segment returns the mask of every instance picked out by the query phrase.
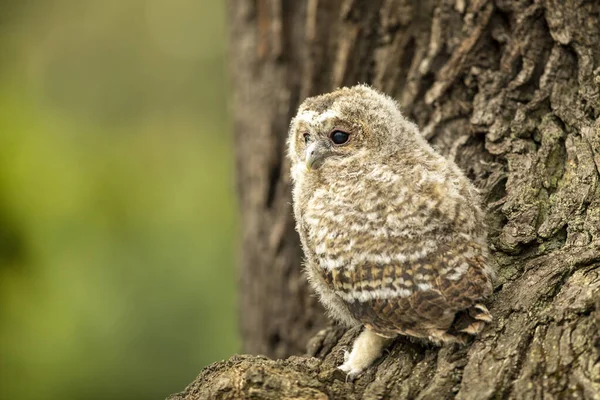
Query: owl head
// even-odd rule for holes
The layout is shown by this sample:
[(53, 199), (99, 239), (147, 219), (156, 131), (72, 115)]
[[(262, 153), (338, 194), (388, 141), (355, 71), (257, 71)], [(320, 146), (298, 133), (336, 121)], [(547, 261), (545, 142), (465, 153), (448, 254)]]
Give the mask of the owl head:
[(402, 115), (396, 102), (388, 96), (377, 91), (366, 85), (345, 87), (330, 93), (306, 99), (300, 106), (297, 115), (291, 122), (288, 140), (288, 150), (293, 166), (300, 166), (308, 172), (342, 165), (351, 162), (353, 158), (363, 157), (374, 153), (380, 156), (404, 148), (414, 147), (416, 142), (422, 140), (417, 127)]

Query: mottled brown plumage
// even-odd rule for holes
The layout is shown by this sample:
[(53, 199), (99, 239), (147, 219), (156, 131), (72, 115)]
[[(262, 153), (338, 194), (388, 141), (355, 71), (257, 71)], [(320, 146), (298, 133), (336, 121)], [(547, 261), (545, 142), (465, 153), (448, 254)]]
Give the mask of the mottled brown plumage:
[(289, 139), (289, 156), (292, 162), (294, 212), (306, 259), (306, 269), (311, 283), (333, 318), (350, 325), (362, 324), (367, 328), (357, 340), (342, 369), (352, 375), (358, 374), (378, 357), (385, 342), (381, 337), (392, 338), (399, 334), (428, 339), (438, 343), (463, 341), (466, 335), (478, 333), (492, 318), (481, 301), (492, 292), (491, 280), (493, 273), (488, 261), (488, 251), (482, 211), (477, 191), (456, 165), (435, 152), (420, 134), (417, 127), (402, 116), (396, 103), (390, 98), (366, 86), (355, 86), (305, 100), (291, 124)]

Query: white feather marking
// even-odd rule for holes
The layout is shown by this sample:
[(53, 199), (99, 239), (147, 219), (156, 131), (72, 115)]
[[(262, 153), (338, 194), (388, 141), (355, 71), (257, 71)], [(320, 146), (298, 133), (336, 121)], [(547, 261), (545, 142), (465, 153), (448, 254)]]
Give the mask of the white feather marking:
[(369, 220), (371, 221), (375, 221), (380, 218), (380, 214), (376, 212), (371, 212), (366, 215)]
[(335, 237), (335, 233), (329, 232), (330, 231), (326, 228), (328, 227), (322, 227), (317, 231), (316, 240), (319, 242), (323, 241), (326, 238), (332, 239)]
[[(408, 262), (414, 262), (424, 258), (434, 250), (435, 246), (428, 248), (424, 248), (416, 252), (407, 254), (403, 253), (390, 254), (380, 253), (375, 254), (369, 253), (362, 253), (355, 256), (346, 264), (326, 258), (321, 259), (319, 264), (323, 269), (330, 270), (337, 268), (341, 266), (346, 266), (349, 270), (353, 270), (356, 266), (364, 264), (389, 265), (394, 264), (402, 264)], [(315, 250), (317, 254), (326, 254), (328, 249), (321, 247), (325, 244), (319, 244)], [(342, 248), (342, 251), (350, 251), (354, 245), (354, 241), (350, 241), (349, 245)]]
[(295, 117), (295, 121), (296, 123), (301, 122), (303, 122), (311, 126), (313, 122), (317, 113), (314, 111), (307, 110), (299, 114)]
[(321, 114), (317, 119), (320, 123), (323, 123), (327, 121), (332, 119), (339, 118), (339, 114), (333, 109), (328, 109), (328, 110)]
[(317, 255), (321, 255), (325, 254), (326, 250), (326, 246), (324, 243), (320, 243), (320, 244), (316, 246), (315, 251), (315, 252)]
[(307, 215), (306, 218), (306, 222), (311, 225), (318, 225), (321, 220), (321, 219), (313, 217), (311, 217)]
[(464, 263), (459, 266), (460, 267), (455, 268), (453, 273), (447, 276), (447, 279), (452, 280), (457, 280), (461, 278), (467, 271), (469, 267), (468, 263)]
[(326, 258), (322, 258), (319, 260), (319, 264), (321, 268), (331, 271), (331, 270), (338, 269), (344, 266), (345, 265), (343, 260), (337, 259)]
[(337, 291), (336, 290), (336, 294), (346, 301), (352, 303), (355, 301), (364, 302), (369, 301), (375, 299), (389, 299), (399, 297), (407, 297), (411, 295), (412, 291), (408, 289), (397, 289), (381, 288), (383, 289), (365, 290), (354, 290), (349, 292)]

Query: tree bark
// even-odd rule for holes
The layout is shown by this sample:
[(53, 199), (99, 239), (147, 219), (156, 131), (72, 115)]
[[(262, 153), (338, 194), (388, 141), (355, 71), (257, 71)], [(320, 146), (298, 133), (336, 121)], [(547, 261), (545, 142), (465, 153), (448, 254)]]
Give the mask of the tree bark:
[[(241, 267), (241, 304), (244, 345), (246, 352), (280, 358), (301, 354), (277, 362), (264, 357), (237, 356), (206, 368), (186, 390), (172, 399), (227, 398), (314, 398), (483, 399), (600, 398), (600, 1), (517, 0), (321, 0), (295, 1), (273, 0), (229, 0), (238, 188), (242, 222)], [(481, 190), (487, 203), (491, 246), (498, 269), (494, 294), (488, 305), (495, 321), (470, 345), (435, 348), (399, 338), (386, 355), (353, 383), (335, 372), (358, 330), (344, 331), (328, 324), (301, 271), (301, 253), (293, 222), (285, 143), (288, 124), (303, 98), (364, 81), (397, 98), (403, 109), (439, 151), (455, 160)]]

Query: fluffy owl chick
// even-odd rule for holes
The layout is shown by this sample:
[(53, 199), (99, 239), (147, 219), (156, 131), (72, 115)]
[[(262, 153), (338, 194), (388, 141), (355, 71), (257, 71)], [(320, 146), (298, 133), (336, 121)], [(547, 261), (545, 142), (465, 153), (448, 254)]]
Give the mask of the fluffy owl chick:
[(395, 101), (367, 86), (361, 85), (310, 98), (303, 102), (290, 126), (288, 146), (293, 184), (294, 213), (305, 256), (306, 270), (311, 284), (332, 317), (348, 325), (364, 325), (365, 329), (356, 340), (341, 369), (351, 376), (356, 376), (378, 358), (389, 339), (402, 335), (427, 339), (435, 343), (463, 342), (467, 336), (478, 334), (492, 317), (481, 301), (492, 292), (492, 269), (488, 261), (488, 250), (482, 210), (476, 189), (453, 162), (438, 154), (421, 136), (416, 125), (404, 118)]

